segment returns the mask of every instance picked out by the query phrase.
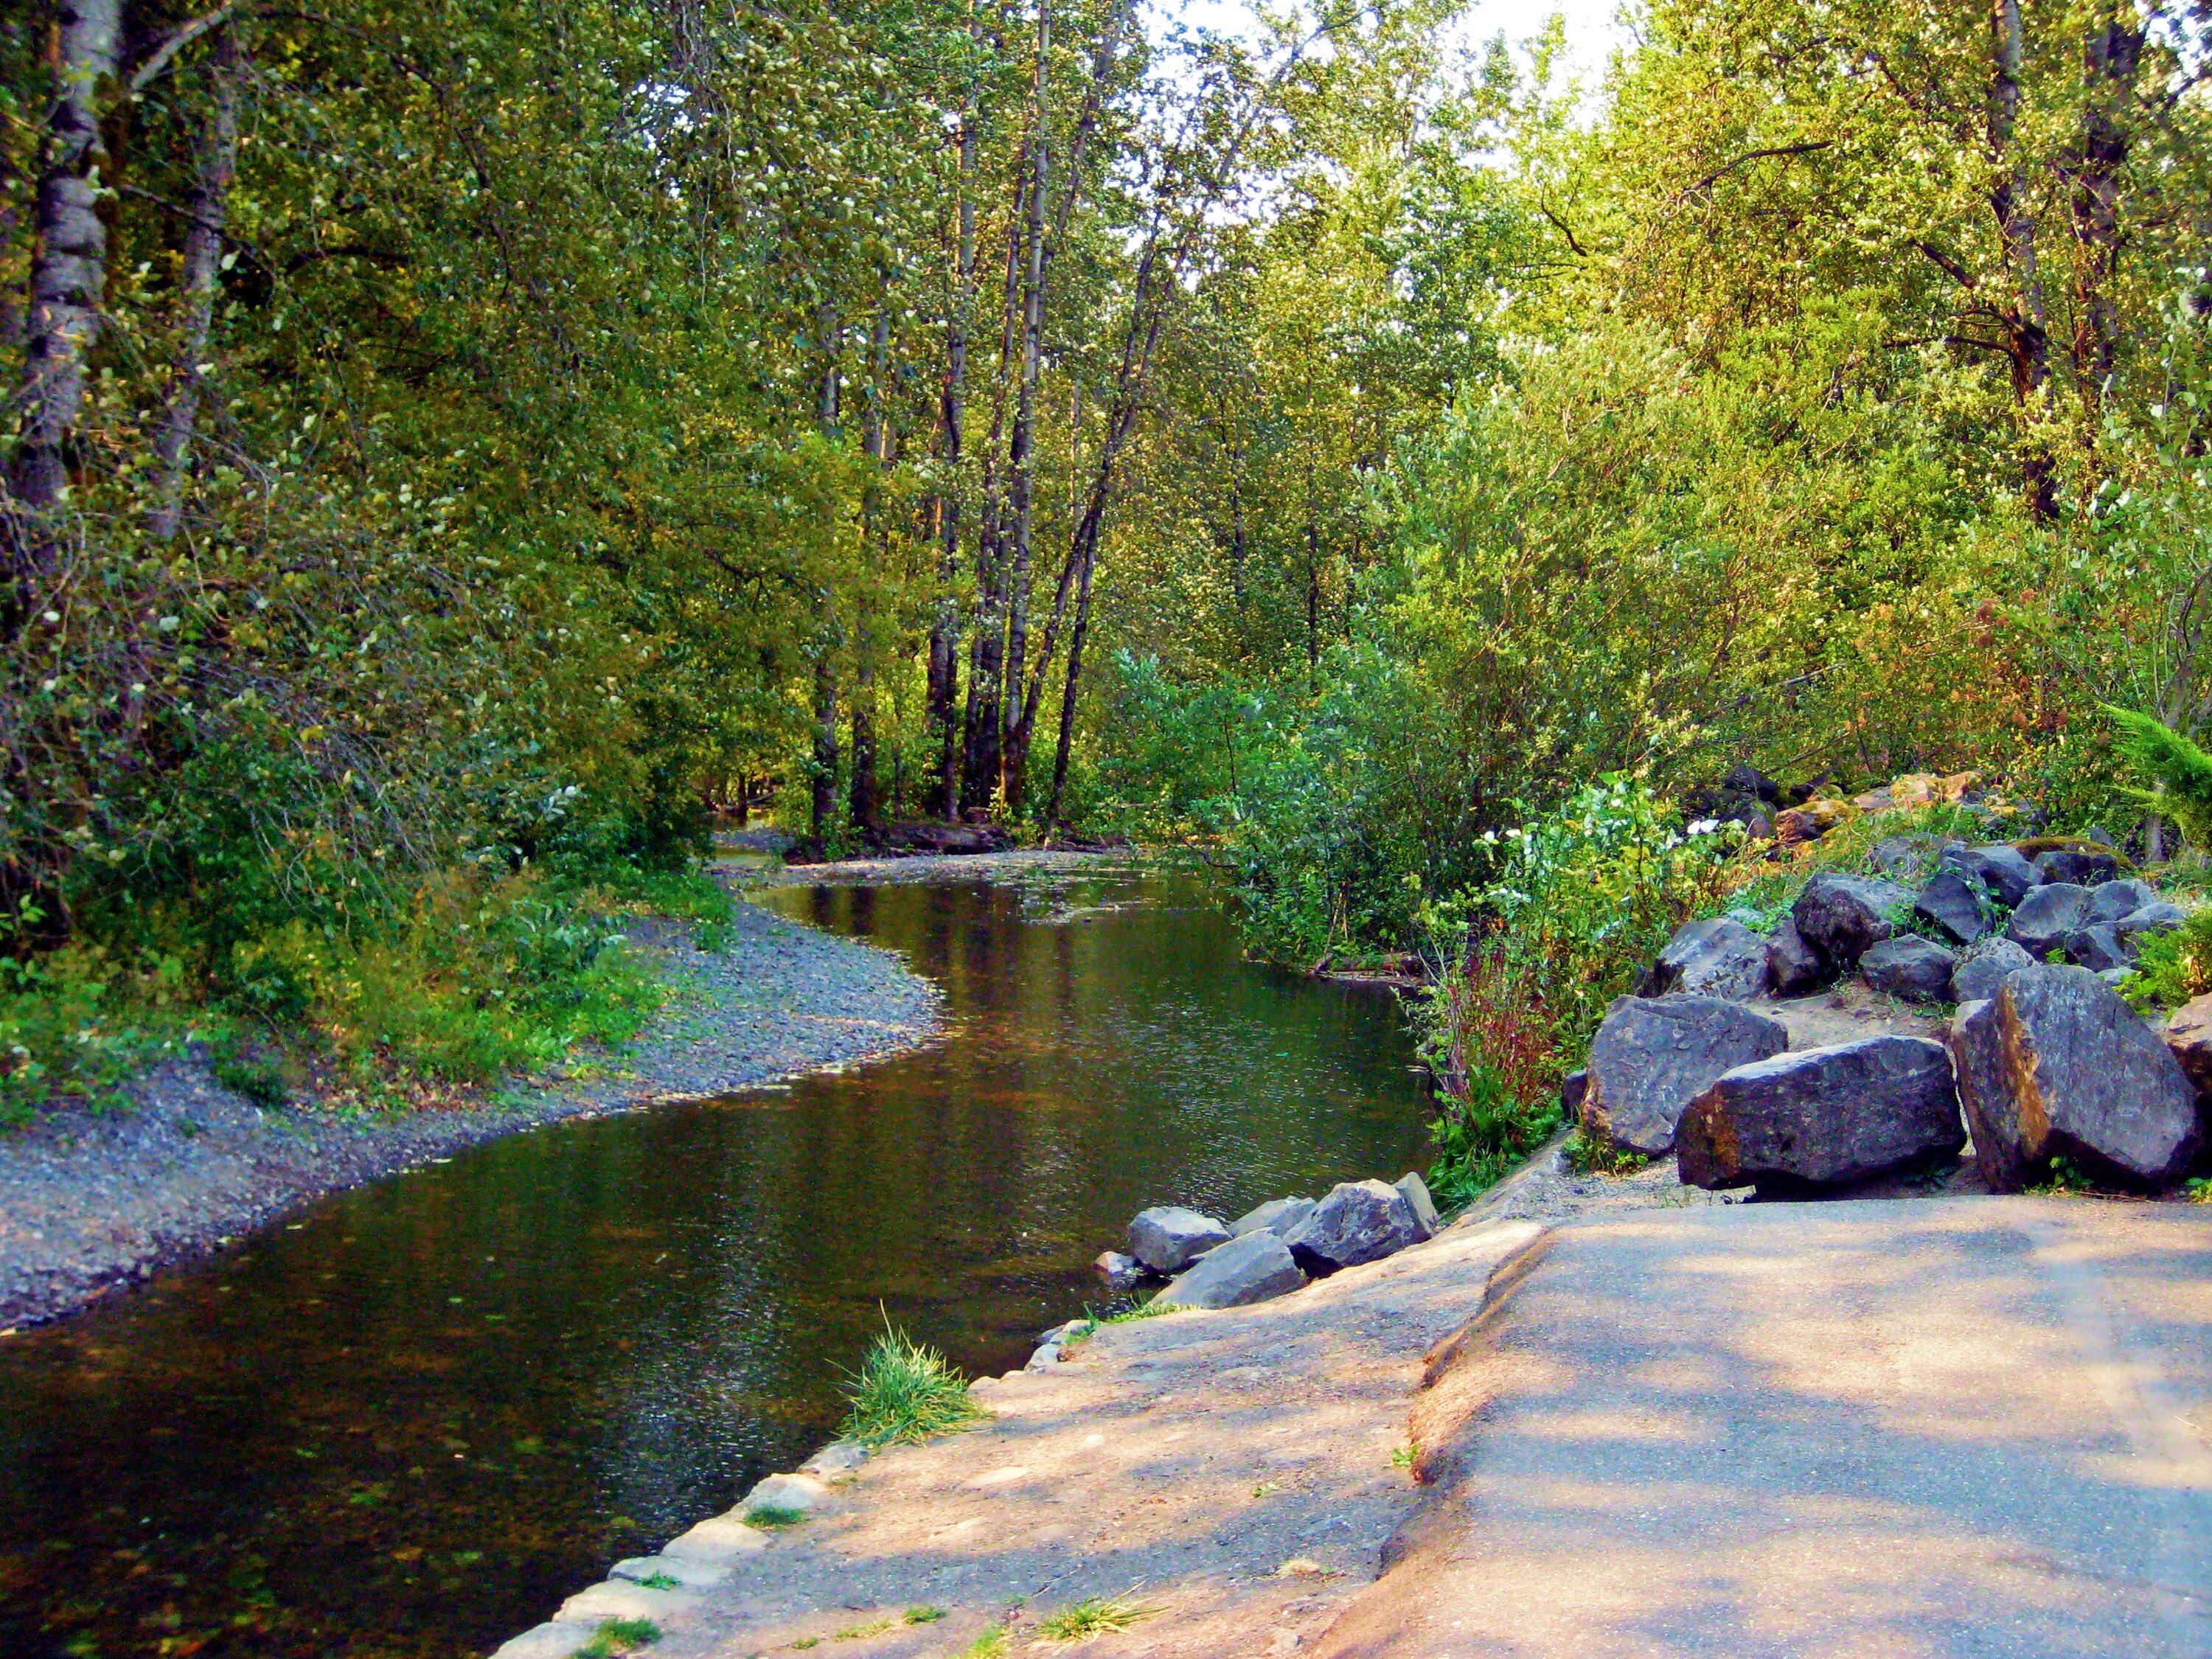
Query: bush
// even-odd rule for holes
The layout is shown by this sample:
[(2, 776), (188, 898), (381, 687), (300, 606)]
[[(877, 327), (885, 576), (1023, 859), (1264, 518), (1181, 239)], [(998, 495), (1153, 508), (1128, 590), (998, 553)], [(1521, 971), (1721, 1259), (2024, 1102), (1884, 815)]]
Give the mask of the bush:
[(1613, 776), (1582, 790), (1561, 807), (1504, 835), (1484, 837), (1502, 861), (1498, 879), (1431, 907), (1426, 916), (1443, 969), (1416, 1014), (1424, 1048), (1444, 1097), (1434, 1133), (1438, 1154), (1429, 1181), (1440, 1202), (1462, 1206), (1480, 1194), (1559, 1126), (1556, 1091), (1562, 1076), (1582, 1055), (1606, 1006), (1622, 993), (1683, 920), (1715, 903), (1726, 886), (1734, 831), (1687, 832), (1643, 782)]

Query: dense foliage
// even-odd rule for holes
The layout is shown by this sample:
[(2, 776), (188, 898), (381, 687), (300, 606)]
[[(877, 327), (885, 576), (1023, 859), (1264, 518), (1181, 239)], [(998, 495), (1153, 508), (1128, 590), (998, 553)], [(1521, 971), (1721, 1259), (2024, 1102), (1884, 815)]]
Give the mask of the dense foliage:
[[(1662, 841), (1668, 801), (1739, 762), (1845, 787), (1911, 768), (1982, 767), (2055, 817), (2142, 821), (2150, 851), (2195, 820), (2177, 791), (2160, 813), (2115, 784), (2102, 703), (2145, 712), (2192, 744), (2212, 718), (2205, 641), (2212, 363), (2204, 20), (2194, 8), (2069, 2), (1948, 11), (1832, 0), (1652, 0), (1600, 88), (1561, 85), (1559, 32), (1458, 53), (1449, 0), (1286, 10), (1222, 37), (1110, 0), (1032, 10), (912, 0), (759, 8), (738, 0), (381, 0), (340, 15), (157, 0), (46, 0), (0, 20), (0, 332), (16, 368), (6, 468), (0, 856), (18, 1097), (167, 1003), (314, 1025), (335, 1050), (474, 1075), (637, 1014), (603, 943), (614, 910), (680, 882), (714, 810), (757, 805), (833, 851), (910, 815), (990, 814), (1040, 831), (1061, 820), (1194, 842), (1230, 866), (1256, 943), (1279, 959), (1425, 948), (1501, 1008), (1557, 943), (1490, 949), (1528, 855), (1505, 831), (1583, 818), (1594, 788)], [(1624, 888), (1638, 935), (1674, 898)], [(1585, 994), (1619, 977), (1607, 933)]]

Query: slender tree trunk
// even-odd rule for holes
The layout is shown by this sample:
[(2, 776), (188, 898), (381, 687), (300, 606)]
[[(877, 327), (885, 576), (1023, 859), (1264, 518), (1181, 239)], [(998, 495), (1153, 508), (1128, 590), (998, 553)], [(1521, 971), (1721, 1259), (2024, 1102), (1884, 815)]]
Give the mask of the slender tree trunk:
[(941, 550), (939, 566), (939, 599), (930, 641), (927, 719), (939, 734), (939, 757), (931, 809), (948, 819), (957, 811), (960, 731), (955, 717), (958, 677), (958, 608), (955, 592), (960, 540), (960, 470), (963, 455), (968, 335), (974, 299), (975, 213), (968, 182), (975, 164), (975, 125), (972, 109), (963, 113), (957, 144), (953, 297), (948, 317), (946, 369), (940, 412), (941, 452), (952, 483), (939, 500)]
[[(1991, 0), (1991, 73), (1988, 120), (1989, 144), (1999, 176), (1990, 195), (2014, 291), (2002, 319), (2017, 404), (2033, 419), (2048, 376), (2048, 327), (2039, 264), (2038, 226), (2029, 209), (2027, 167), (2019, 154), (2017, 130), (2021, 104), (2024, 42), (2020, 0)], [(2056, 517), (2056, 467), (2046, 444), (2031, 436), (2022, 459), (2022, 490), (2031, 514), (2045, 522)]]
[(811, 835), (816, 842), (826, 848), (835, 824), (839, 755), (838, 704), (831, 647), (826, 639), (817, 648), (814, 667), (815, 726), (811, 774)]
[(2135, 95), (2145, 38), (2132, 3), (2112, 5), (2091, 28), (2084, 45), (2084, 94), (2081, 155), (2075, 177), (2072, 211), (2077, 242), (2075, 325), (2071, 351), (2084, 398), (2095, 409), (2116, 367), (2122, 322), (2111, 289), (2118, 272), (2121, 176), (2129, 155), (2130, 136), (2126, 118)]
[[(854, 621), (854, 687), (850, 714), (852, 770), (848, 807), (851, 823), (865, 836), (872, 836), (881, 827), (878, 783), (875, 693), (876, 675), (871, 591), (874, 572), (864, 573)], [(879, 475), (888, 460), (890, 435), (884, 407), (890, 343), (889, 312), (879, 308), (873, 329), (865, 447)], [(879, 479), (872, 479), (866, 494), (862, 535), (863, 551), (877, 546), (881, 515)]]
[(217, 30), (211, 52), (209, 110), (183, 252), (180, 337), (169, 398), (155, 434), (156, 481), (148, 529), (156, 540), (173, 540), (180, 525), (183, 491), (202, 392), (215, 301), (218, 290), (228, 196), (234, 175), (238, 133), (237, 101), (240, 61), (234, 28), (226, 25)]
[[(839, 633), (833, 596), (826, 580), (823, 591), (814, 662), (815, 729), (811, 775), (811, 835), (817, 844), (826, 848), (836, 822), (839, 750), (837, 691), (834, 659)], [(839, 427), (841, 379), (838, 367), (842, 339), (834, 309), (825, 303), (819, 312), (819, 331), (827, 358), (819, 390), (817, 424), (826, 435), (835, 435)]]
[(20, 440), (9, 483), (24, 516), (9, 536), (10, 579), (0, 636), (13, 640), (31, 611), (37, 586), (54, 563), (56, 543), (50, 515), (64, 495), (67, 478), (64, 447), (82, 414), (88, 356), (96, 337), (106, 276), (106, 232), (97, 210), (99, 171), (105, 158), (98, 104), (99, 88), (116, 75), (122, 0), (55, 0), (54, 90), (44, 134), (35, 212), (36, 244), (32, 261), (24, 328), (25, 366), (19, 395)]
[(1018, 173), (1014, 203), (1009, 220), (998, 376), (991, 431), (984, 455), (977, 556), (978, 609), (971, 649), (960, 803), (963, 813), (988, 809), (1000, 777), (1000, 701), (1005, 639), (1005, 620), (997, 465), (1012, 374), (1026, 233), (1029, 171), (1024, 167)]
[(1027, 759), (1026, 734), (1019, 716), (1026, 673), (1027, 620), (1034, 493), (1034, 438), (1039, 385), (1046, 270), (1045, 210), (1049, 179), (1049, 137), (1047, 125), (1049, 34), (1048, 0), (1039, 0), (1035, 102), (1019, 383), (1009, 455), (1012, 538), (1007, 641), (1004, 679), (1006, 694), (1007, 729), (1002, 748), (1001, 791), (1009, 815), (1018, 816), (1023, 809)]
[(1079, 696), (1080, 676), (1091, 612), (1096, 544), (1095, 537), (1086, 540), (1079, 581), (1079, 586), (1073, 627), (1071, 634), (1066, 671), (1055, 746), (1054, 770), (1045, 820), (1048, 825), (1060, 820), (1072, 751), (1072, 739)]

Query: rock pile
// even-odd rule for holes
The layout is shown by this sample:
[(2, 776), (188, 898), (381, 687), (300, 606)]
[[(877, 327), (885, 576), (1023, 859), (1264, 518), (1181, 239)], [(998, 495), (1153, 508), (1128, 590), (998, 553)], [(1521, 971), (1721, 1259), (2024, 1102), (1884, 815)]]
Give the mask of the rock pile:
[[(1394, 1184), (1375, 1180), (1340, 1183), (1323, 1198), (1286, 1197), (1265, 1202), (1227, 1224), (1183, 1206), (1158, 1206), (1141, 1212), (1129, 1224), (1126, 1251), (1104, 1251), (1093, 1264), (1110, 1290), (1126, 1292), (1168, 1277), (1155, 1306), (1226, 1309), (1273, 1298), (1345, 1267), (1376, 1261), (1434, 1236), (1441, 1222), (1423, 1177), (1410, 1171)], [(1073, 1322), (1045, 1334), (1030, 1364), (1041, 1368), (1058, 1362), (1062, 1346), (1084, 1322)]]
[[(1562, 1098), (1588, 1137), (1651, 1158), (1675, 1150), (1682, 1180), (1699, 1187), (1818, 1190), (1905, 1173), (1957, 1157), (1971, 1135), (1981, 1173), (1993, 1190), (2009, 1192), (2045, 1179), (2056, 1159), (2103, 1183), (2155, 1191), (2178, 1183), (2204, 1138), (2199, 1090), (2212, 1092), (2212, 996), (2179, 1012), (2161, 1041), (2115, 992), (2147, 936), (2179, 926), (2187, 917), (2147, 882), (2123, 876), (2117, 854), (2092, 842), (1972, 845), (1933, 836), (1894, 836), (1872, 851), (1875, 875), (1816, 874), (1771, 934), (1763, 937), (1736, 916), (1696, 921), (1680, 928), (1639, 984), (1639, 995), (1615, 1000), (1593, 1041), (1588, 1068), (1570, 1079)], [(1761, 1006), (1847, 975), (1902, 1001), (1958, 1006), (1944, 1042), (1899, 1033), (1797, 1051)]]

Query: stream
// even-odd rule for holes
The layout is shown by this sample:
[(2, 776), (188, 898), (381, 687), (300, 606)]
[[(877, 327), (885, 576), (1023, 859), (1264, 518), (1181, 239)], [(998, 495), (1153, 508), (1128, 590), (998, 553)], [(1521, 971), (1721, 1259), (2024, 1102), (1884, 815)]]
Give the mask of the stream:
[(945, 1034), (894, 1060), (713, 1100), (548, 1126), (330, 1200), (213, 1259), (70, 1320), (0, 1341), (0, 1654), (9, 1659), (467, 1659), (539, 1620), (619, 1558), (647, 1551), (835, 1437), (841, 1378), (887, 1317), (979, 1375), (1019, 1366), (1041, 1330), (1105, 1300), (1087, 1264), (1143, 1206), (1175, 1200), (1227, 1217), (1267, 1198), (1425, 1164), (1423, 1115), (1402, 1016), (1388, 994), (1312, 983), (1249, 963), (1208, 891), (1194, 878), (1127, 870), (1024, 881), (777, 890), (762, 900), (785, 915), (893, 948), (945, 991)]

